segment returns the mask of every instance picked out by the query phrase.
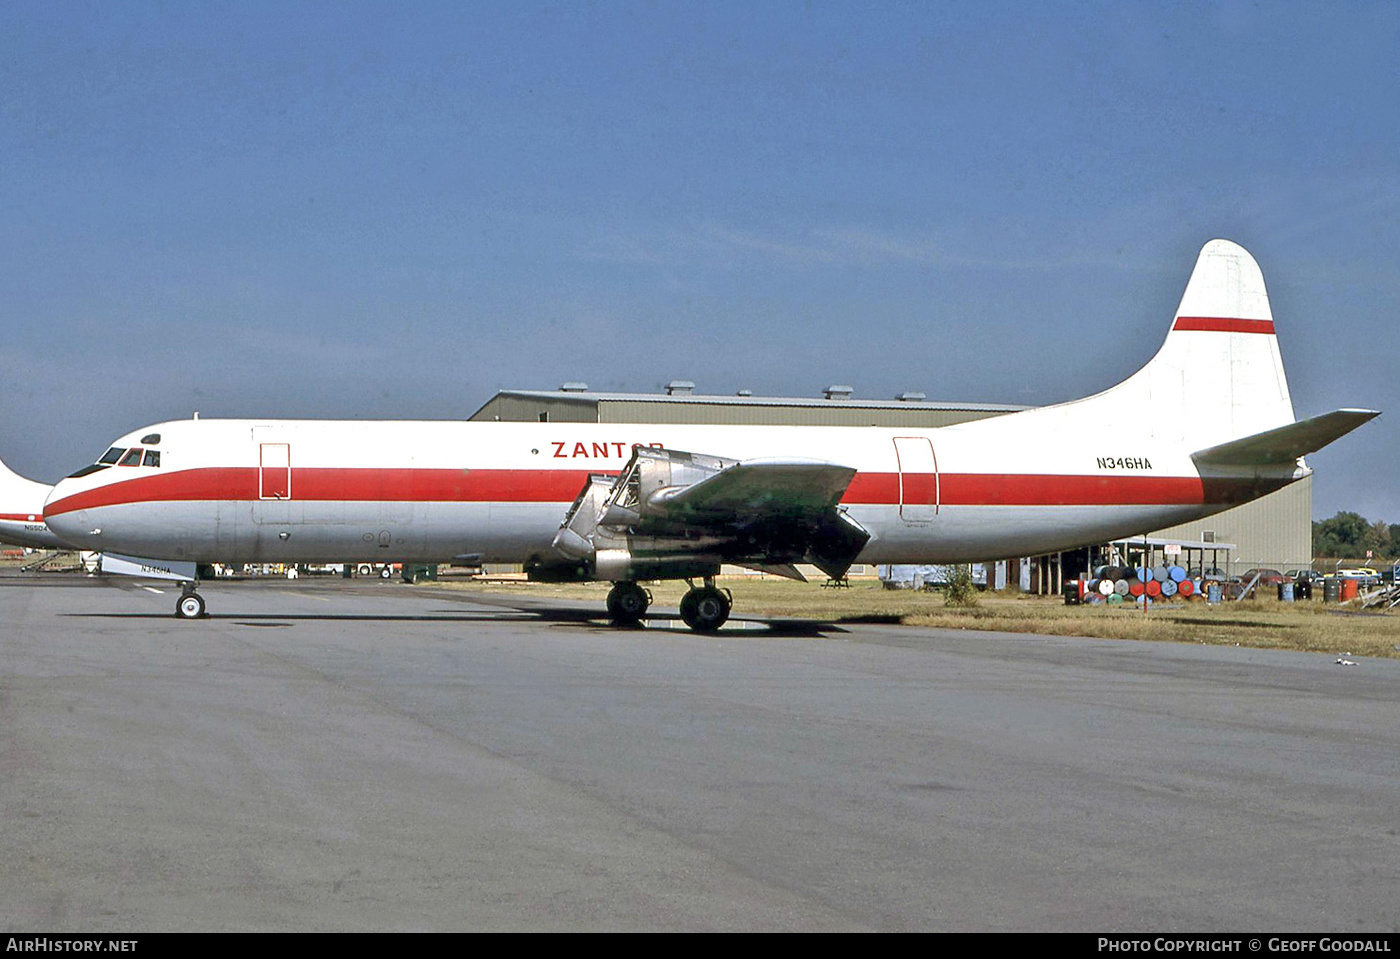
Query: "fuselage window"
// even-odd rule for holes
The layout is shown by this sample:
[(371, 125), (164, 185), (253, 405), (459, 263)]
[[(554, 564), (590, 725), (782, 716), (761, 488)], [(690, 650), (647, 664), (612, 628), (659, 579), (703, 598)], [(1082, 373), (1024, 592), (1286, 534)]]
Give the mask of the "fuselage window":
[(105, 464), (110, 465), (116, 463), (126, 451), (124, 448), (112, 447), (102, 455), (97, 462), (100, 464)]
[(160, 450), (146, 450), (144, 454), (143, 465), (149, 467), (160, 467)]
[(119, 460), (117, 465), (122, 466), (141, 466), (143, 450), (140, 448), (132, 448)]

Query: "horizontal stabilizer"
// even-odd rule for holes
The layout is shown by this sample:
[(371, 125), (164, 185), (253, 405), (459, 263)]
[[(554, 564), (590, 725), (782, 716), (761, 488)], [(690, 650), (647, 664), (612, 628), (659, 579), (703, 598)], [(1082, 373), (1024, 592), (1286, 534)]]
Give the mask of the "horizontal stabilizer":
[(129, 556), (104, 551), (101, 558), (101, 569), (104, 573), (192, 583), (196, 580), (196, 566), (195, 562), (179, 561), (155, 560)]
[(1191, 457), (1200, 466), (1263, 466), (1290, 463), (1325, 446), (1379, 415), (1379, 411), (1355, 409), (1342, 409), (1198, 451)]

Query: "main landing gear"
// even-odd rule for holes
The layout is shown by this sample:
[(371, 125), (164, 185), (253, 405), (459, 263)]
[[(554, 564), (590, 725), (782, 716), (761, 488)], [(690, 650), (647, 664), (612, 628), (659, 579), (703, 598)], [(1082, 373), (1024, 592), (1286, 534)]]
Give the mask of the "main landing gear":
[(688, 627), (697, 632), (709, 632), (718, 630), (728, 619), (732, 606), (732, 598), (727, 592), (714, 587), (713, 577), (706, 577), (703, 586), (697, 587), (693, 585), (681, 600), (679, 610), (682, 618)]
[(651, 602), (651, 594), (635, 582), (623, 581), (614, 584), (608, 595), (606, 603), (608, 612), (615, 624), (628, 626), (637, 625), (645, 614)]
[[(690, 629), (699, 632), (717, 631), (728, 619), (732, 606), (732, 598), (727, 592), (714, 587), (713, 577), (706, 577), (703, 586), (692, 586), (681, 600), (680, 613), (683, 620)], [(614, 624), (621, 626), (634, 626), (640, 623), (651, 603), (651, 594), (635, 582), (623, 581), (614, 584), (607, 597), (607, 611)]]
[(206, 617), (206, 608), (204, 600), (196, 591), (195, 583), (190, 582), (182, 583), (182, 593), (176, 602), (175, 614), (178, 618), (187, 619), (196, 619)]

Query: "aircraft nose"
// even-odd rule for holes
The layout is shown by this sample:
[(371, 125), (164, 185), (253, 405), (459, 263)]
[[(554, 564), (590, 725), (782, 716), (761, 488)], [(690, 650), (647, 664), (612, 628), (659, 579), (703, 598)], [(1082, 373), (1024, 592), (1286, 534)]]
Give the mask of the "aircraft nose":
[(81, 549), (99, 549), (100, 531), (91, 524), (87, 513), (74, 502), (74, 484), (69, 478), (58, 482), (47, 497), (44, 507), (44, 520), (50, 531), (68, 545)]

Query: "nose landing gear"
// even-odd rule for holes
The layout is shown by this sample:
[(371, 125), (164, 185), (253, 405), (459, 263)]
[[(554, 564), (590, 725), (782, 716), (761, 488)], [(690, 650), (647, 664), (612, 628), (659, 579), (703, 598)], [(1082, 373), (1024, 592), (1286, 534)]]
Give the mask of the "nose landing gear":
[(198, 619), (206, 616), (206, 606), (204, 600), (195, 590), (195, 583), (185, 583), (182, 587), (182, 592), (175, 605), (175, 615), (182, 619)]

